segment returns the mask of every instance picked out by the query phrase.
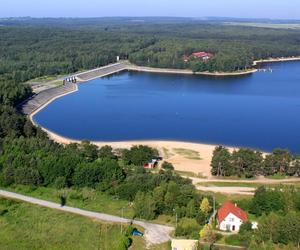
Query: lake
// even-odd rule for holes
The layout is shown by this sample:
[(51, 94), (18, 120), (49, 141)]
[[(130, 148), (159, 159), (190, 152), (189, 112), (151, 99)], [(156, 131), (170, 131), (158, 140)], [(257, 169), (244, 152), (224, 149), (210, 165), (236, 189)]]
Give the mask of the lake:
[(56, 100), (34, 116), (34, 120), (40, 125), (60, 135), (74, 139), (100, 141), (155, 140), (175, 140), (249, 147), (270, 151), (275, 148), (287, 148), (294, 152), (300, 153), (300, 62), (285, 62), (283, 63), (265, 64), (265, 68), (271, 67), (273, 72), (259, 72), (251, 75), (238, 77), (220, 78), (197, 76), (127, 72), (123, 72), (107, 77), (98, 79), (79, 85), (79, 91), (60, 98)]

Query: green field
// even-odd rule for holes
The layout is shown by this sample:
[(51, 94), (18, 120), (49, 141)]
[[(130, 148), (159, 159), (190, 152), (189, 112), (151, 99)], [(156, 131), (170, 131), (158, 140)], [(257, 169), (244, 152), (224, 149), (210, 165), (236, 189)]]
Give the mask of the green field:
[(121, 216), (123, 211), (123, 216), (130, 219), (134, 217), (134, 212), (131, 204), (127, 201), (118, 199), (114, 197), (104, 193), (97, 191), (93, 189), (86, 188), (80, 189), (70, 189), (58, 190), (54, 188), (46, 187), (37, 187), (33, 188), (28, 186), (18, 185), (3, 188), (3, 189), (14, 192), (46, 200), (55, 202), (60, 203), (60, 194), (64, 194), (67, 198), (67, 205), (92, 211), (106, 213), (114, 215)]
[(95, 249), (117, 249), (118, 240), (121, 236), (119, 225), (101, 224), (86, 218), (49, 209), (11, 200), (0, 198), (0, 249), (4, 250), (19, 249)]
[(188, 159), (197, 160), (201, 160), (202, 158), (200, 156), (199, 152), (193, 150), (182, 148), (175, 148), (172, 150), (178, 154), (179, 154)]
[[(63, 249), (68, 250), (92, 249), (111, 250), (118, 249), (118, 240), (122, 237), (120, 225), (98, 222), (84, 217), (50, 209), (30, 204), (3, 198), (0, 198), (0, 250), (23, 249)], [(137, 250), (146, 249), (146, 243), (143, 237), (133, 236), (131, 250)], [(152, 246), (147, 249), (151, 250), (165, 250), (169, 249), (169, 242), (164, 244)], [(144, 231), (140, 227), (139, 230)]]

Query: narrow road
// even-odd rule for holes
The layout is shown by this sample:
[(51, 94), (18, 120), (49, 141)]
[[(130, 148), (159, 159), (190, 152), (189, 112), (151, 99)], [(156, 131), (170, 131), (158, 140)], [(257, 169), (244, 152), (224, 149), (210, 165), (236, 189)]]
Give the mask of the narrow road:
[[(118, 223), (130, 223), (131, 220), (107, 214), (94, 212), (89, 211), (73, 207), (65, 206), (62, 207), (60, 204), (39, 199), (27, 196), (21, 195), (16, 193), (0, 190), (0, 196), (12, 199), (20, 200), (26, 202), (58, 210), (71, 213), (81, 215), (93, 219), (97, 219), (103, 221), (113, 222)], [(173, 227), (150, 223), (144, 221), (134, 220), (133, 223), (142, 227), (146, 230), (144, 235), (148, 245), (155, 244), (160, 244), (168, 241), (171, 239), (170, 234), (174, 229)]]

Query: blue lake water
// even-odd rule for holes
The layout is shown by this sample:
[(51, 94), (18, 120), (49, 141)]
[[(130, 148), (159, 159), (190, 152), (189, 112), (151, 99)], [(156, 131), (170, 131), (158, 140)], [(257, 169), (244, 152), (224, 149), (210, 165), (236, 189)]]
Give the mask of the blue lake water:
[(82, 139), (104, 141), (117, 141), (150, 139), (171, 140), (177, 140), (248, 147), (269, 150), (276, 148), (287, 148), (294, 152), (300, 153), (300, 62), (287, 62), (265, 65), (266, 68), (272, 67), (273, 72), (259, 72), (248, 76), (238, 77), (222, 78), (129, 72), (122, 72), (109, 77), (101, 78), (79, 85), (79, 91), (56, 100), (34, 116), (35, 121), (40, 125), (63, 136), (75, 139)]

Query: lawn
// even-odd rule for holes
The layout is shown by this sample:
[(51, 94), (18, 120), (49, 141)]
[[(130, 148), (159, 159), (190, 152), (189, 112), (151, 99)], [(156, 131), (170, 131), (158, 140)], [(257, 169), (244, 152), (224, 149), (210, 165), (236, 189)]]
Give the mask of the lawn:
[(93, 221), (87, 218), (50, 209), (8, 199), (0, 198), (0, 250), (23, 249), (75, 249), (98, 249), (109, 250), (117, 249), (118, 240), (121, 236), (120, 225), (104, 224)]

